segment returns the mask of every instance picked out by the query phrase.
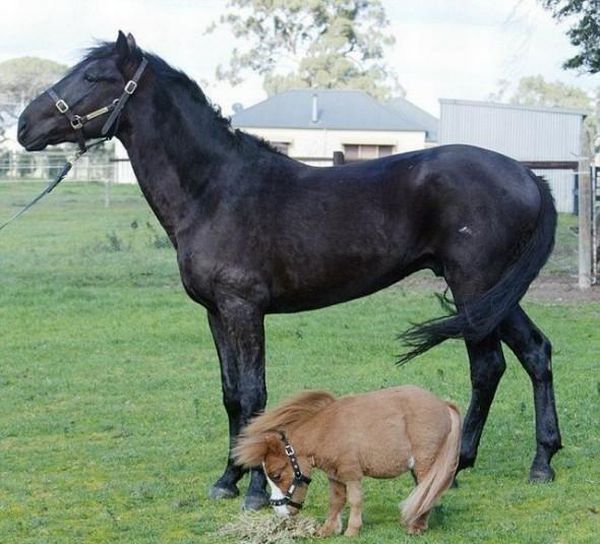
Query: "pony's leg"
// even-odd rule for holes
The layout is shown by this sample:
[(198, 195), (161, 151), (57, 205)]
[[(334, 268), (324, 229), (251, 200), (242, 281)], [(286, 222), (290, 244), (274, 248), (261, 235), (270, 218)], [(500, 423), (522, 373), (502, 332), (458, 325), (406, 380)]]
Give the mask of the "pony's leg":
[(529, 318), (520, 306), (517, 306), (501, 324), (500, 329), (501, 338), (514, 353), (530, 377), (533, 387), (536, 421), (536, 438), (537, 446), (530, 472), (530, 480), (544, 482), (553, 480), (554, 472), (550, 465), (551, 458), (562, 446), (556, 410), (552, 377), (551, 356), (551, 343)]
[(319, 530), (318, 535), (322, 537), (329, 536), (334, 533), (339, 535), (342, 531), (342, 521), (341, 514), (346, 501), (346, 486), (342, 483), (330, 478), (329, 481), (329, 510), (328, 517)]
[(353, 481), (346, 482), (347, 499), (350, 506), (350, 511), (347, 528), (344, 534), (346, 536), (355, 536), (359, 534), (360, 529), (362, 526), (362, 493), (361, 480)]
[[(231, 458), (231, 450), (240, 431), (252, 416), (265, 407), (266, 401), (265, 367), (264, 362), (264, 337), (263, 316), (249, 305), (242, 303), (225, 305), (217, 312), (208, 312), (209, 322), (220, 361), (223, 398), (229, 421), (229, 453), (227, 465), (223, 474), (212, 487), (210, 493), (210, 498), (230, 498), (239, 494), (236, 484), (245, 472)], [(256, 467), (250, 471), (251, 476), (244, 507), (248, 509), (258, 509), (268, 504), (268, 496), (266, 492), (266, 481), (262, 468)]]
[(481, 436), (497, 387), (506, 367), (498, 333), (494, 332), (480, 342), (465, 341), (469, 358), (472, 389), (470, 404), (463, 425), (463, 433), (458, 471), (474, 465)]

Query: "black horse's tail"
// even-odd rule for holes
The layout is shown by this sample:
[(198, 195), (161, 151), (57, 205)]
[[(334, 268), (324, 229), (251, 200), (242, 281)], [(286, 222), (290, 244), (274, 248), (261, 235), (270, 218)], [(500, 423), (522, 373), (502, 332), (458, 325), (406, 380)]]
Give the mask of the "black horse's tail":
[(462, 304), (457, 312), (449, 316), (433, 319), (420, 324), (415, 324), (407, 331), (399, 335), (399, 339), (411, 350), (399, 356), (398, 364), (402, 364), (450, 338), (463, 338), (467, 340), (479, 341), (491, 333), (518, 303), (547, 260), (553, 250), (557, 217), (554, 201), (547, 182), (530, 172), (540, 192), (541, 204), (536, 225), (533, 231), (528, 234), (529, 238), (521, 241), (521, 250), (519, 255), (494, 286), (477, 298)]

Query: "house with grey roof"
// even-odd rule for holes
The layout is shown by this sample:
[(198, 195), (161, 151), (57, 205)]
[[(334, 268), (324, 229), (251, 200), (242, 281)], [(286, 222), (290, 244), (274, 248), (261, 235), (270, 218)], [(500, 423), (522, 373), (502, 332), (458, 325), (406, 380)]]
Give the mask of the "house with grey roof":
[(434, 143), (437, 133), (437, 119), (402, 98), (388, 104), (382, 104), (363, 91), (355, 90), (311, 89), (297, 89), (280, 93), (246, 109), (236, 106), (231, 121), (233, 126), (261, 137), (282, 151), (295, 158), (314, 165), (331, 165), (333, 161), (333, 152), (342, 151), (347, 160), (359, 160), (377, 158), (396, 153), (427, 147)]

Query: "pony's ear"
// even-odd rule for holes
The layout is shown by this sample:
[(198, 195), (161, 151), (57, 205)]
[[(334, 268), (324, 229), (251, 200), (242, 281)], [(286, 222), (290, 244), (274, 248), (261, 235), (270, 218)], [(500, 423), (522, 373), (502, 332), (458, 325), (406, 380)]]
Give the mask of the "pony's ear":
[(281, 450), (282, 446), (282, 439), (280, 434), (275, 432), (269, 432), (264, 435), (264, 439), (266, 446), (267, 453), (270, 451), (275, 453)]
[(119, 59), (121, 63), (127, 62), (129, 60), (135, 60), (139, 53), (135, 39), (131, 33), (126, 36), (121, 30), (119, 32), (115, 46)]

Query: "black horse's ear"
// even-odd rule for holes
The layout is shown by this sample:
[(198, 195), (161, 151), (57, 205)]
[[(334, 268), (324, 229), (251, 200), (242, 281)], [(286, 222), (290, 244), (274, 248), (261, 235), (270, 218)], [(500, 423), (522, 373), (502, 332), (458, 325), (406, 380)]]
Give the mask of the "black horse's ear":
[(129, 55), (129, 49), (126, 36), (122, 31), (119, 31), (118, 36), (115, 47), (118, 54), (120, 60), (126, 60)]
[(118, 54), (119, 60), (122, 62), (132, 59), (136, 56), (137, 50), (137, 45), (135, 39), (130, 32), (127, 36), (120, 30), (118, 36), (116, 43), (116, 50)]
[(130, 33), (128, 33), (127, 38), (127, 42), (129, 49), (131, 55), (137, 51), (137, 45), (134, 36)]

